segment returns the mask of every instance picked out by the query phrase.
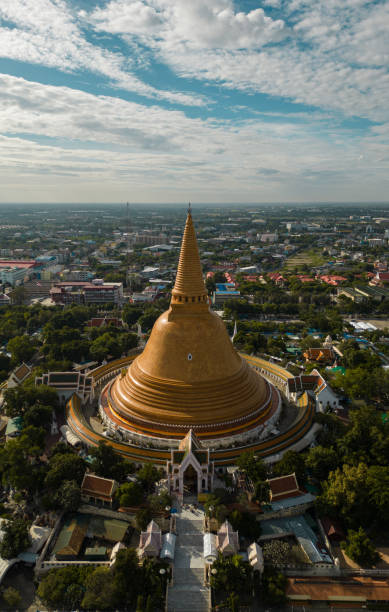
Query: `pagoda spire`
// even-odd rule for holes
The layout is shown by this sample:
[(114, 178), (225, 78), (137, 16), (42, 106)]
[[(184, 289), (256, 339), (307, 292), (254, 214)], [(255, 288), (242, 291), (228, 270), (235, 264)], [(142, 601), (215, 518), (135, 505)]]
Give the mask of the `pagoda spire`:
[(207, 292), (204, 283), (196, 236), (191, 213), (191, 207), (189, 203), (186, 222), (182, 242), (175, 284), (172, 293), (172, 303), (202, 303), (207, 302)]

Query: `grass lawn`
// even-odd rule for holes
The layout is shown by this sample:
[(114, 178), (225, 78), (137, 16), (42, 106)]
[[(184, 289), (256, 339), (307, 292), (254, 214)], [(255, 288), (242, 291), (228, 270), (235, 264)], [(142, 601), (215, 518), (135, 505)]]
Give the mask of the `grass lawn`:
[(312, 267), (323, 265), (330, 259), (322, 255), (321, 251), (313, 248), (301, 252), (293, 256), (287, 260), (285, 264), (285, 268), (289, 271), (294, 268), (300, 268), (305, 265)]

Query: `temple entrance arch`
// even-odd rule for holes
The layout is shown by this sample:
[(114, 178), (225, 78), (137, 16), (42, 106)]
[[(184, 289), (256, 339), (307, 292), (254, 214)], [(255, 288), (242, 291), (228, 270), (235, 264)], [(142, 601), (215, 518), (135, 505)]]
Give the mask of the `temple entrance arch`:
[(197, 471), (190, 462), (183, 473), (183, 480), (184, 494), (188, 494), (192, 495), (198, 493), (198, 475)]
[(212, 490), (213, 486), (214, 464), (210, 461), (209, 448), (204, 448), (191, 429), (186, 436), (180, 441), (178, 449), (171, 449), (171, 460), (167, 462), (168, 485), (171, 492), (182, 496), (185, 494), (192, 495), (196, 495), (204, 491)]

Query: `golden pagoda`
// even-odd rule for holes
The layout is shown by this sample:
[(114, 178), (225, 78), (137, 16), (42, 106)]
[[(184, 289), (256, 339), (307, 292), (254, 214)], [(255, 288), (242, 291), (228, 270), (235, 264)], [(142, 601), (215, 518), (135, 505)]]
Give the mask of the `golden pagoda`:
[(154, 325), (149, 339), (142, 353), (133, 361), (124, 375), (119, 375), (106, 389), (106, 398), (110, 413), (120, 427), (139, 434), (161, 438), (180, 439), (191, 429), (202, 439), (230, 436), (254, 428), (266, 420), (271, 410), (271, 387), (234, 349), (222, 319), (210, 309), (208, 295), (204, 284), (196, 237), (191, 212), (189, 208), (183, 237), (176, 278), (169, 309), (160, 316)]

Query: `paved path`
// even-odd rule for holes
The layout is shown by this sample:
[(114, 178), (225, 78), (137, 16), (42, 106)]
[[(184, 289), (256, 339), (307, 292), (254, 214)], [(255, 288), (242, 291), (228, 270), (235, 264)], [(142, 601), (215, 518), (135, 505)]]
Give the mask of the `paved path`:
[(193, 511), (180, 509), (177, 515), (176, 529), (177, 535), (173, 575), (173, 584), (168, 593), (168, 612), (208, 612), (209, 608), (210, 594), (209, 588), (204, 585), (203, 533), (203, 523), (204, 513), (197, 509)]

